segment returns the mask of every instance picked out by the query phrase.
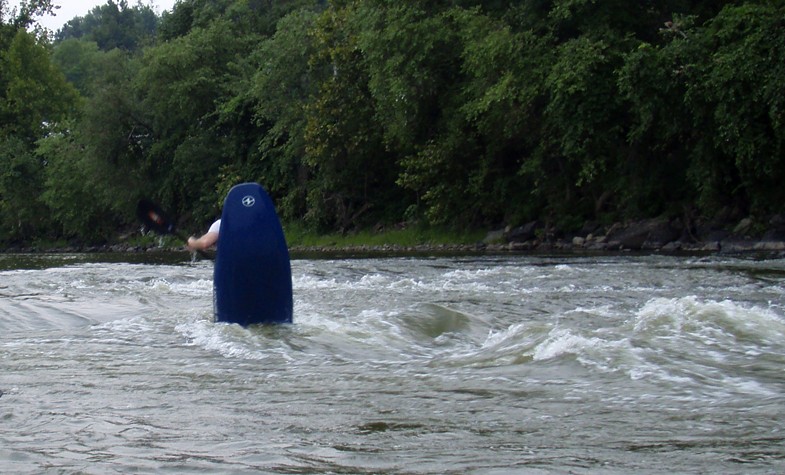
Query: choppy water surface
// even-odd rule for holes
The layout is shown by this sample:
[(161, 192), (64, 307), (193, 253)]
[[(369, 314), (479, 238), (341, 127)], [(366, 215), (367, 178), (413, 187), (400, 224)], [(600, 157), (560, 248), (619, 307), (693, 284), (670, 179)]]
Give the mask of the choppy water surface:
[(93, 256), (0, 256), (0, 471), (7, 473), (458, 473), (778, 473), (785, 471), (785, 261), (714, 257), (485, 257), (294, 260), (295, 325), (246, 329), (212, 322), (212, 264), (208, 262), (113, 262)]

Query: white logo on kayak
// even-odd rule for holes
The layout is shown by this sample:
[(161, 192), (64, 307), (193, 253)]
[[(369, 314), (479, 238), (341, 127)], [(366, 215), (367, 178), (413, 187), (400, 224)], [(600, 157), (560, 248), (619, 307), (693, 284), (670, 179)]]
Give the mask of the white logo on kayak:
[(246, 207), (250, 207), (254, 206), (255, 202), (255, 197), (249, 195), (244, 197), (243, 198), (241, 202)]

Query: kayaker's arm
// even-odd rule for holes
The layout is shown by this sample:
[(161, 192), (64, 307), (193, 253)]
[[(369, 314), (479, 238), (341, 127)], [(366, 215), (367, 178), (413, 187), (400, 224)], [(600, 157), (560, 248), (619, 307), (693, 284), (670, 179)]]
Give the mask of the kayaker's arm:
[(198, 238), (192, 236), (188, 238), (186, 246), (189, 250), (196, 251), (204, 251), (210, 248), (216, 244), (220, 233), (211, 231), (206, 233), (202, 236)]

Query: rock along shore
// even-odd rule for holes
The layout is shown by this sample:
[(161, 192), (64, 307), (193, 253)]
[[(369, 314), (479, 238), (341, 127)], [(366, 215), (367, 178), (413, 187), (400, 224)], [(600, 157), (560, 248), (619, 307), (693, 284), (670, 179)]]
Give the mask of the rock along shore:
[(726, 224), (722, 225), (717, 222), (686, 226), (679, 220), (670, 220), (659, 218), (635, 221), (623, 224), (618, 223), (605, 227), (592, 223), (586, 223), (581, 231), (570, 235), (560, 235), (537, 222), (532, 222), (518, 228), (507, 228), (489, 233), (484, 242), (490, 249), (517, 251), (591, 251), (610, 252), (631, 251), (669, 253), (740, 253), (785, 254), (785, 216), (776, 216), (771, 218), (764, 229), (749, 218), (741, 220), (731, 228)]

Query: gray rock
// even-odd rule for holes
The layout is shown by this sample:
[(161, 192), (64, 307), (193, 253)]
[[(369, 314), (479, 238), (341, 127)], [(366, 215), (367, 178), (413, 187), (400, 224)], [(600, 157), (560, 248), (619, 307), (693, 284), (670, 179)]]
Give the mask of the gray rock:
[(657, 249), (672, 241), (677, 240), (683, 231), (673, 223), (665, 219), (652, 219), (637, 222), (625, 227), (620, 227), (614, 226), (608, 234), (609, 247), (613, 242), (618, 242), (621, 247), (625, 249), (635, 250), (648, 249)]
[(499, 243), (505, 241), (505, 230), (500, 230), (490, 231), (483, 240), (483, 244), (494, 244)]
[(537, 230), (543, 227), (539, 221), (533, 221), (510, 230), (506, 237), (509, 242), (523, 242), (532, 240), (536, 238)]

